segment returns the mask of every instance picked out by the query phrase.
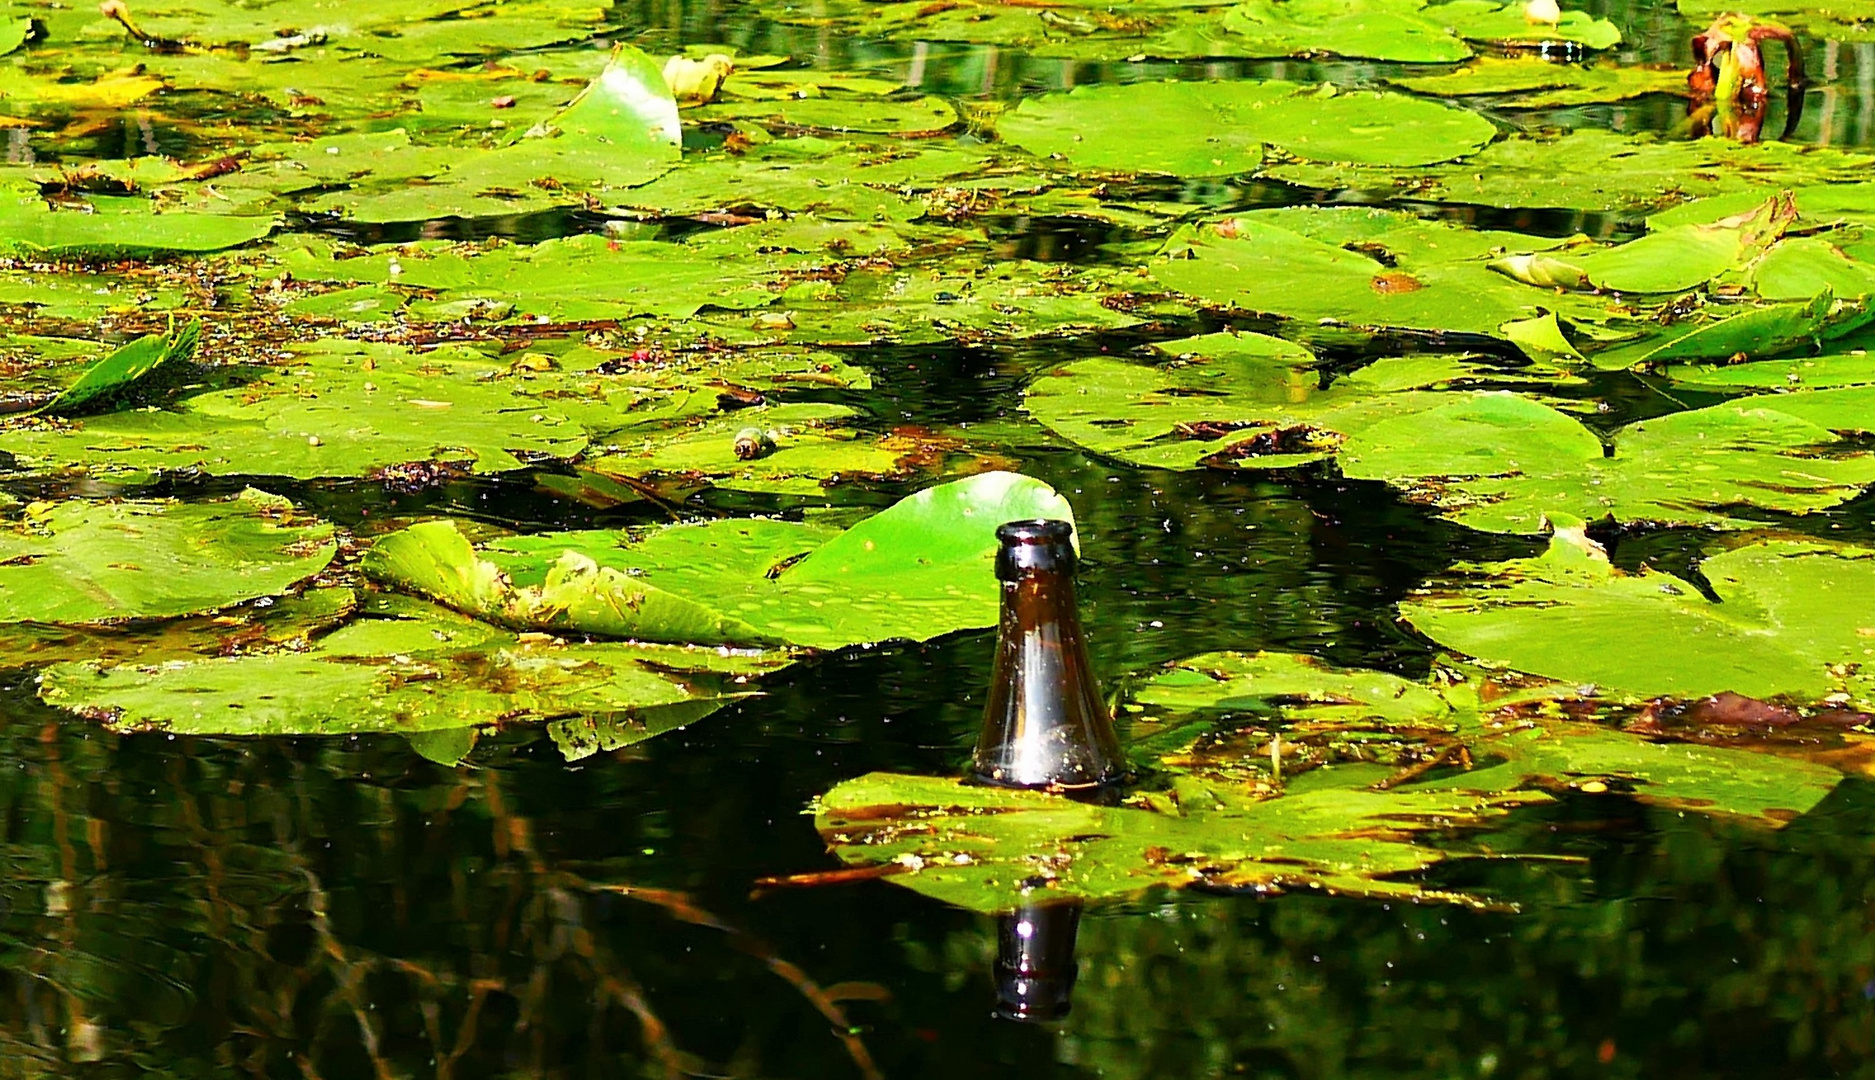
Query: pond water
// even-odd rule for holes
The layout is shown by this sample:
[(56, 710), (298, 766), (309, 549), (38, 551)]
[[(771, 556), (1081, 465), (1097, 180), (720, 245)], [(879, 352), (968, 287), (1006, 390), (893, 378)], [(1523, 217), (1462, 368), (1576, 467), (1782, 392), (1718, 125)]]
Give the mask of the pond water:
[[(149, 43), (84, 9), (14, 0), (0, 5), (0, 1077), (1810, 1077), (1875, 1075), (1875, 14), (1867, 5), (1757, 4), (1798, 26), (1809, 82), (1787, 97), (1777, 81), (1759, 145), (1692, 137), (1681, 72), (1711, 11), (1588, 0), (1573, 41), (1536, 49), (1466, 29), (1490, 4), (1389, 37), (1463, 51), (1439, 60), (1228, 36), (1229, 3), (136, 3), (128, 10)], [(1084, 856), (1085, 829), (1019, 843), (1028, 890), (882, 868), (826, 822), (843, 786), (869, 774), (959, 776), (978, 731), (994, 633), (906, 561), (867, 571), (859, 627), (824, 614), (825, 591), (781, 621), (724, 599), (709, 633), (651, 638), (717, 647), (634, 660), (630, 681), (579, 690), (520, 662), (627, 665), (592, 643), (616, 632), (575, 600), (523, 606), (555, 557), (606, 566), (618, 531), (778, 517), (806, 536), (754, 576), (793, 581), (794, 559), (939, 482), (1011, 469), (1073, 506), (1082, 611), (1098, 673), (1120, 699), (1146, 784), (1179, 797), (1108, 812), (1204, 821), (1187, 782), (1300, 799), (1338, 774), (1374, 797), (1456, 785), (1516, 757), (1451, 687), (1537, 702), (1517, 721), (1602, 755), (1539, 763), (1460, 804), (1347, 813), (1258, 860), (1253, 826), (1197, 853)], [(619, 41), (661, 58), (687, 49), (740, 59), (717, 104), (684, 109), (682, 148), (611, 128), (596, 166), (576, 140), (593, 115), (556, 111), (604, 71)], [(1054, 1023), (996, 1016), (999, 907), (1084, 894), (1070, 1011)], [(1192, 702), (1201, 653), (1293, 655), (1394, 678), (1369, 698), (1351, 689)], [(1279, 107), (1098, 97), (1167, 81), (1282, 89)], [(1526, 65), (1656, 78), (1645, 92), (1518, 100), (1549, 88)], [(1477, 600), (1485, 589), (1540, 588), (1542, 560), (1575, 551), (1601, 592)], [(728, 547), (616, 576), (678, 590), (736, 560)], [(1588, 275), (1596, 289), (1514, 278), (1485, 262), (1511, 251)], [(1403, 82), (1515, 62), (1501, 93), (1458, 94)], [(1180, 749), (1187, 714), (1207, 717), (1215, 738), (1252, 738), (1240, 762)], [(1310, 854), (1325, 835), (1407, 860), (1397, 874)], [(181, 385), (97, 363), (142, 335)], [(1831, 567), (1778, 588), (1719, 558)], [(1534, 645), (1504, 612), (1583, 606)], [(455, 648), (332, 643), (415, 625)], [(1734, 688), (1768, 714), (1696, 712), (1684, 703)], [(1622, 264), (1616, 246), (1701, 231), (1683, 247)], [(1443, 693), (1429, 715), (1462, 745), (1387, 710)], [(476, 594), (470, 541), (513, 576)], [(1686, 342), (1740, 312), (1765, 315), (1714, 347)], [(1248, 143), (1186, 127), (1263, 116)], [(1308, 0), (1254, 0), (1245, 10), (1277, 25)], [(1289, 780), (1257, 763), (1294, 733)], [(1095, 885), (1098, 858), (1114, 859), (1138, 885)], [(1168, 163), (1132, 169), (1099, 157), (1109, 147)], [(1184, 881), (1159, 872), (1181, 858), (1210, 863)], [(556, 117), (559, 138), (504, 142)], [(1420, 20), (1418, 0), (1365, 5)]]

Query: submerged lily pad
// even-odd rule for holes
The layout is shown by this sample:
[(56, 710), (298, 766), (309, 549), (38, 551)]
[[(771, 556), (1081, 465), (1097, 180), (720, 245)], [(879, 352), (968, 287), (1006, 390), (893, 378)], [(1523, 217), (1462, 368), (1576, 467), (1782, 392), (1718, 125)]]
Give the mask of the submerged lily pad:
[(1277, 82), (1171, 82), (1079, 87), (1070, 93), (1027, 99), (997, 121), (1001, 137), (1037, 154), (1061, 156), (1078, 168), (1131, 172), (1159, 172), (1189, 176), (1220, 176), (1248, 172), (1261, 162), (1265, 143), (1304, 159), (1401, 166), (1451, 160), (1478, 151), (1496, 135), (1496, 127), (1474, 113), (1394, 94), (1367, 92), (1312, 92), (1293, 83)]
[(75, 501), (28, 505), (20, 516), (0, 527), (0, 622), (85, 623), (194, 614), (277, 593), (323, 569), (335, 554), (331, 527), (294, 510), (289, 501), (250, 488), (230, 500), (203, 503)]
[(1628, 574), (1612, 567), (1602, 549), (1563, 524), (1542, 556), (1470, 567), (1401, 604), (1404, 618), (1432, 639), (1491, 664), (1586, 686), (1614, 698), (1699, 697), (1728, 691), (1755, 698), (1816, 702), (1838, 692), (1865, 709), (1875, 702), (1875, 550), (1803, 540), (1760, 540), (1707, 558), (1698, 568), (1716, 600), (1688, 581), (1645, 568)]
[(424, 523), (379, 539), (366, 557), (365, 570), (376, 579), (503, 625), (664, 642), (786, 644), (825, 649), (900, 638), (919, 640), (995, 622), (998, 601), (989, 561), (996, 547), (994, 528), (1007, 520), (1039, 517), (1072, 518), (1067, 501), (1038, 481), (1012, 473), (987, 473), (924, 490), (842, 532), (825, 526), (758, 519), (672, 526), (635, 536), (600, 530), (512, 538), (475, 550), (451, 522)]

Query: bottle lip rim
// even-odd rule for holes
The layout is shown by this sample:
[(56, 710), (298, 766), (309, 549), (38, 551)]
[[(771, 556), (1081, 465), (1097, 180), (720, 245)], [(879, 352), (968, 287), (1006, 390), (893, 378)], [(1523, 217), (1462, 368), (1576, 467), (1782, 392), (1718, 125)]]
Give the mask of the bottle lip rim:
[(1005, 545), (1068, 543), (1072, 538), (1074, 527), (1070, 522), (1059, 519), (1035, 518), (1009, 521), (997, 527), (996, 538)]

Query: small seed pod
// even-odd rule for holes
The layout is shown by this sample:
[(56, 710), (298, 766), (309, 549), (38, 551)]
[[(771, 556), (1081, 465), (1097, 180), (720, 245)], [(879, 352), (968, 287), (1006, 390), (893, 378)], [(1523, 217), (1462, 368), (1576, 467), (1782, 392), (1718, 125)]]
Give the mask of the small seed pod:
[(745, 461), (758, 459), (775, 451), (775, 441), (771, 434), (755, 427), (747, 427), (738, 432), (734, 441), (734, 453), (737, 458)]

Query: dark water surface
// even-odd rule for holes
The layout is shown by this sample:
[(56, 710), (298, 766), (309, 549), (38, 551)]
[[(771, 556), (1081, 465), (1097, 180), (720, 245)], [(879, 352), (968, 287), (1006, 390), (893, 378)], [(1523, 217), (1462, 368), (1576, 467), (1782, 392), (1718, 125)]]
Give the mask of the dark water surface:
[[(482, 742), (464, 768), (435, 766), (397, 737), (260, 741), (103, 733), (39, 705), (18, 672), (0, 682), (0, 1077), (1094, 1077), (1164, 1080), (1206, 1077), (1875, 1077), (1875, 783), (1846, 781), (1817, 809), (1776, 834), (1606, 797), (1575, 797), (1521, 815), (1490, 846), (1545, 858), (1455, 863), (1438, 880), (1504, 900), (1500, 911), (1332, 898), (1170, 895), (1089, 910), (1081, 919), (1073, 1012), (1055, 1026), (992, 1018), (996, 924), (879, 881), (761, 891), (756, 879), (834, 868), (804, 809), (819, 791), (872, 769), (945, 774), (960, 770), (976, 730), (991, 637), (977, 633), (806, 664), (695, 726), (569, 765), (543, 730), (518, 728)], [(1314, 469), (1268, 474), (1176, 473), (1110, 467), (1070, 449), (1021, 445), (1011, 456), (1074, 500), (1086, 551), (1081, 594), (1097, 667), (1109, 681), (1200, 650), (1270, 648), (1421, 675), (1433, 655), (1392, 613), (1403, 594), (1459, 560), (1527, 556), (1537, 544), (1449, 526), (1387, 491)], [(1226, 75), (1370, 77), (1385, 65), (1277, 63), (1086, 65), (961, 46), (858, 42), (737, 20), (733, 6), (639, 4), (627, 18), (685, 40), (715, 39), (824, 66), (885, 71), (931, 93), (993, 99), (1098, 80)], [(994, 433), (1030, 371), (1135, 341), (1115, 338), (1006, 349), (880, 349), (853, 356), (873, 371), (877, 389), (856, 399), (877, 426), (966, 424)], [(446, 509), (525, 529), (612, 526), (653, 518), (562, 503), (525, 481), (462, 483), (399, 502), (375, 485), (273, 486), (339, 524), (368, 531), (373, 518)], [(1875, 45), (1815, 42), (1799, 142), (1875, 146)], [(1099, 259), (1101, 245), (1129, 240), (1061, 221), (994, 222), (991, 238), (1026, 258)], [(1668, 7), (1588, 2), (1628, 31), (1623, 61), (1684, 61), (1686, 26)], [(1681, 102), (1646, 100), (1554, 117), (1560, 123), (1668, 131), (1685, 117)], [(1606, 426), (1699, 402), (1620, 373), (1593, 387), (1617, 406)], [(1673, 533), (1610, 538), (1617, 562), (1685, 572), (1701, 538)], [(1553, 234), (1618, 235), (1633, 223), (1607, 217), (1480, 222)], [(1296, 192), (1216, 186), (1175, 196), (1222, 207), (1296, 201)], [(1875, 517), (1867, 498), (1809, 527), (1866, 539)], [(525, 239), (598, 227), (568, 214), (502, 229)], [(899, 491), (854, 496), (882, 506)]]

